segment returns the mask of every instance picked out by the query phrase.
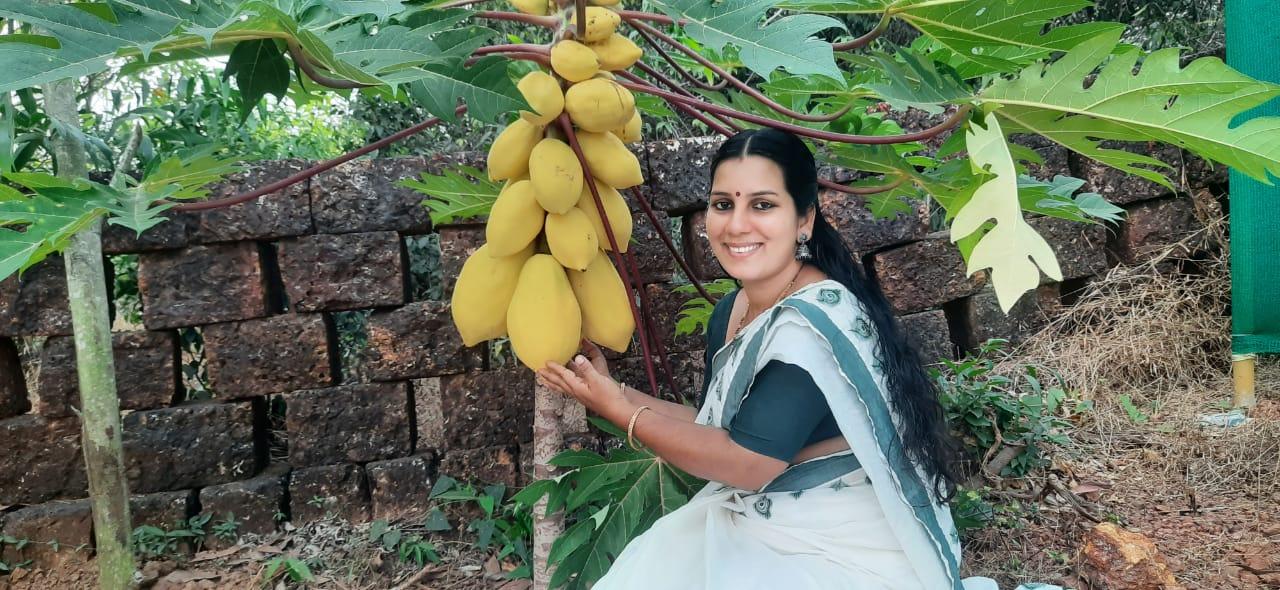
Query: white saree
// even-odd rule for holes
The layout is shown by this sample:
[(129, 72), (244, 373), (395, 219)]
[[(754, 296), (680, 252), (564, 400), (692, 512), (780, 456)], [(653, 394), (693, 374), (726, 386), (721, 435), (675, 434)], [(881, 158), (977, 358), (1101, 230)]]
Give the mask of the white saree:
[[(900, 453), (901, 443), (882, 374), (873, 354), (874, 328), (854, 296), (840, 283), (828, 279), (804, 287), (755, 319), (714, 355), (707, 398), (695, 421), (727, 429), (746, 396), (756, 372), (772, 359), (803, 367), (821, 389), (851, 449), (793, 465), (759, 491), (739, 489), (711, 481), (685, 505), (663, 517), (625, 548), (594, 590), (710, 590), (752, 588), (892, 590), (999, 590), (988, 578), (959, 579), (960, 541), (947, 507), (934, 500), (927, 477)], [(1020, 590), (1057, 588), (1037, 585)]]

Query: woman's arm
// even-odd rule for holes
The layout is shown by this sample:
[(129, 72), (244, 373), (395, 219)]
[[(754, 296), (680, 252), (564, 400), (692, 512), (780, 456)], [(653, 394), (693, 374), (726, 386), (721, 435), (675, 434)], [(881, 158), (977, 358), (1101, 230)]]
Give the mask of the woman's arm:
[[(626, 400), (635, 407), (649, 406), (654, 412), (678, 420), (692, 423), (696, 418), (698, 410), (685, 405), (662, 400), (630, 387), (624, 387), (622, 390)], [(622, 428), (626, 428), (627, 424), (623, 422)]]

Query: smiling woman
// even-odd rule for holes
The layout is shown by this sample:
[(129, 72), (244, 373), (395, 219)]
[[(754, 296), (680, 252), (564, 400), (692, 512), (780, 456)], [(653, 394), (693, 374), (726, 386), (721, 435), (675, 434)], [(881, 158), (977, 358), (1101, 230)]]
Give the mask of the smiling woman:
[(955, 487), (954, 448), (934, 388), (898, 329), (884, 295), (866, 276), (818, 207), (816, 166), (807, 145), (789, 133), (768, 129), (741, 132), (727, 140), (714, 157), (706, 226), (714, 255), (742, 287), (717, 303), (707, 333), (706, 373), (698, 410), (658, 400), (614, 381), (599, 350), (589, 343), (568, 368), (551, 362), (538, 376), (551, 387), (572, 395), (673, 465), (710, 481), (689, 503), (662, 518), (628, 545), (594, 589), (725, 588), (994, 589), (994, 582), (984, 578), (960, 579), (958, 536), (946, 505)]

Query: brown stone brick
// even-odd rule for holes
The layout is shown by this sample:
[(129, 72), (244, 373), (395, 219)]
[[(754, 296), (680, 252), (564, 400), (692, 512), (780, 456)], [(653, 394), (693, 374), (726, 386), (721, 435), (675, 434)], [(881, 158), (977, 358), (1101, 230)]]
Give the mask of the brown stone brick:
[(47, 336), (71, 334), (72, 330), (64, 265), (62, 256), (51, 256), (18, 275), (13, 275), (0, 282), (0, 336), (23, 336), (34, 335)]
[[(1081, 191), (1098, 193), (1108, 201), (1118, 205), (1126, 204), (1167, 195), (1173, 192), (1168, 188), (1138, 176), (1132, 175), (1072, 152), (1069, 157), (1076, 176), (1086, 181)], [(1179, 148), (1160, 143), (1147, 143), (1137, 144), (1107, 141), (1102, 143), (1102, 147), (1121, 150), (1154, 158), (1172, 166), (1172, 168), (1160, 168), (1155, 171), (1171, 179), (1176, 184), (1179, 180), (1178, 170), (1182, 164), (1182, 153)]]
[(174, 530), (185, 525), (189, 512), (194, 506), (193, 502), (197, 493), (193, 490), (178, 491), (130, 496), (130, 523), (133, 527), (150, 526), (168, 530)]
[(919, 353), (921, 362), (927, 365), (936, 363), (941, 359), (955, 359), (954, 346), (952, 342), (947, 318), (942, 310), (933, 310), (899, 317), (900, 326), (909, 342)]
[(446, 475), (459, 481), (475, 484), (486, 484), (501, 483), (512, 489), (519, 484), (519, 469), (518, 448), (514, 446), (494, 446), (475, 449), (458, 449), (447, 452), (443, 457), (439, 470), (439, 475)]
[(441, 378), (432, 378), (416, 379), (411, 382), (411, 388), (415, 410), (416, 430), (415, 452), (420, 453), (433, 449), (443, 449), (446, 443), (445, 435), (443, 405), (441, 391)]
[[(307, 181), (302, 181), (279, 191), (242, 203), (226, 207), (201, 211), (190, 237), (192, 242), (205, 243), (278, 238), (313, 233), (313, 227)], [(264, 161), (251, 165), (246, 171), (229, 176), (225, 181), (210, 187), (209, 199), (217, 199), (229, 197), (256, 189), (289, 176), (308, 167), (310, 162), (298, 159)]]
[(408, 455), (411, 451), (411, 426), (408, 413), (410, 400), (407, 382), (354, 384), (322, 389), (300, 391), (285, 395), (286, 409), (286, 429), (289, 439), (289, 463), (296, 467), (307, 467), (346, 462), (364, 462)]
[(403, 273), (400, 238), (394, 231), (355, 234), (307, 236), (279, 242), (278, 258), (280, 270), (291, 307), (294, 311), (306, 312), (323, 310), (332, 311), (399, 305), (405, 302), (405, 282)]
[(28, 397), (25, 379), (15, 344), (10, 338), (0, 337), (0, 420), (25, 413), (30, 410), (31, 406)]
[(87, 483), (80, 441), (80, 424), (76, 419), (51, 419), (30, 414), (0, 420), (0, 474), (0, 505), (33, 504), (55, 499), (78, 498), (87, 496)]
[(485, 243), (485, 234), (483, 226), (451, 226), (440, 228), (439, 233), (440, 261), (440, 275), (443, 282), (441, 291), (443, 300), (450, 300), (452, 296), (454, 285), (465, 261), (481, 246)]
[(476, 156), (471, 154), (455, 157), (432, 159), (420, 157), (407, 157), (384, 159), (362, 159), (349, 162), (314, 177), (311, 185), (312, 205), (317, 231), (321, 233), (342, 233), (392, 230), (404, 233), (425, 233), (431, 229), (429, 210), (421, 204), (427, 196), (414, 190), (399, 186), (401, 180), (410, 178), (418, 179), (423, 171), (438, 172), (459, 159), (476, 165)]
[[(1080, 223), (1051, 217), (1037, 217), (1029, 220), (1029, 224), (1048, 242), (1055, 254), (1064, 280), (1069, 280), (1099, 273), (1106, 270), (1107, 266), (1106, 252), (1107, 226)], [(1042, 284), (1053, 280), (1042, 273), (1041, 278)]]
[(370, 499), (364, 471), (359, 465), (334, 465), (293, 470), (290, 475), (289, 490), (291, 520), (296, 526), (319, 520), (329, 515), (355, 523), (367, 522), (370, 518)]
[(6, 515), (3, 531), (5, 535), (30, 542), (20, 550), (8, 543), (0, 547), (0, 559), (10, 564), (31, 559), (30, 568), (55, 569), (73, 559), (82, 559), (92, 554), (92, 515), (88, 499), (69, 502), (54, 502), (22, 508)]
[(704, 208), (684, 216), (682, 226), (682, 236), (683, 255), (693, 271), (700, 280), (706, 281), (730, 277), (720, 264), (708, 240), (705, 223), (707, 213)]
[(1011, 142), (1031, 149), (1036, 152), (1043, 161), (1042, 164), (1027, 163), (1027, 174), (1041, 180), (1051, 180), (1057, 176), (1073, 176), (1069, 157), (1072, 152), (1059, 144), (1039, 135), (1020, 134), (1012, 137)]
[[(673, 380), (679, 396), (685, 396), (691, 401), (697, 399), (701, 392), (705, 367), (703, 350), (672, 353), (667, 358), (673, 373)], [(611, 368), (614, 378), (623, 382), (630, 387), (648, 393), (652, 393), (650, 387), (643, 357), (630, 357), (611, 364)], [(658, 381), (659, 391), (665, 399), (672, 400), (671, 389), (663, 375), (661, 362), (655, 358), (655, 376)]]
[(365, 468), (369, 484), (373, 519), (392, 520), (425, 514), (433, 482), (432, 471), (433, 455), (418, 455), (408, 457), (368, 463)]
[(1133, 264), (1150, 258), (1157, 252), (1204, 227), (1195, 215), (1194, 204), (1190, 198), (1177, 197), (1140, 203), (1129, 208), (1119, 231), (1107, 246), (1119, 260), (1127, 264)]
[(824, 216), (839, 233), (852, 252), (864, 253), (890, 246), (924, 238), (929, 230), (929, 217), (927, 205), (922, 199), (906, 203), (910, 209), (910, 213), (901, 213), (890, 219), (876, 219), (862, 198), (830, 190), (824, 190), (819, 193), (820, 206)]
[[(633, 257), (643, 283), (665, 282), (671, 280), (676, 268), (675, 262), (652, 223), (641, 213), (632, 213), (634, 218), (632, 240), (627, 254)], [(656, 212), (656, 216), (668, 235), (672, 235), (669, 220), (665, 213)]]
[(103, 227), (102, 246), (104, 254), (110, 255), (149, 252), (182, 248), (189, 243), (189, 235), (199, 220), (199, 213), (193, 212), (186, 213), (169, 211), (161, 215), (168, 220), (146, 230), (140, 235), (132, 229), (116, 224), (108, 224)]
[(151, 330), (189, 326), (260, 317), (267, 313), (263, 276), (256, 245), (249, 242), (191, 247), (180, 250), (141, 254), (139, 260), (139, 286), (143, 307), (144, 324)]
[(967, 326), (966, 345), (971, 349), (975, 349), (983, 342), (992, 338), (1004, 338), (1014, 345), (1019, 344), (1044, 327), (1059, 309), (1059, 293), (1057, 284), (1049, 284), (1024, 294), (1007, 314), (1003, 312), (993, 289), (989, 287), (966, 299), (964, 306), (965, 322)]
[[(275, 531), (277, 525), (276, 514), (283, 511), (285, 483), (288, 475), (281, 473), (270, 473), (252, 479), (205, 487), (199, 491), (199, 504), (203, 513), (211, 516), (210, 523), (217, 523), (234, 516), (237, 527), (237, 534), (267, 534)], [(231, 542), (209, 535), (206, 539), (206, 546), (213, 548), (231, 546)]]
[(484, 367), (484, 346), (464, 347), (450, 315), (448, 303), (425, 301), (408, 304), (397, 309), (372, 313), (368, 320), (367, 370), (371, 380), (388, 381), (459, 373)]
[(706, 206), (706, 201), (710, 188), (710, 162), (723, 140), (718, 136), (689, 138), (650, 142), (646, 146), (649, 172), (646, 177), (646, 193), (655, 208), (674, 214), (690, 212)]
[[(646, 291), (655, 327), (659, 333), (663, 347), (668, 354), (703, 348), (705, 341), (703, 334), (697, 332), (680, 336), (675, 336), (675, 328), (679, 317), (679, 313), (684, 303), (700, 296), (695, 293), (678, 293), (674, 291), (675, 285), (668, 283), (646, 285)], [(641, 352), (638, 348), (633, 348), (633, 355)]]
[(321, 314), (284, 314), (257, 320), (210, 325), (204, 329), (205, 352), (211, 389), (218, 399), (234, 399), (292, 390), (326, 386), (333, 382), (333, 369), (325, 319)]
[[(152, 409), (167, 406), (172, 402), (177, 388), (177, 377), (175, 362), (177, 351), (173, 332), (134, 331), (112, 333), (113, 351), (117, 389), (122, 410)], [(72, 337), (55, 337), (47, 340), (41, 352), (38, 386), (33, 396), (33, 408), (36, 413), (50, 417), (67, 417), (76, 415), (81, 406), (79, 395), (74, 342)]]
[(873, 258), (874, 274), (886, 296), (897, 312), (901, 314), (924, 310), (965, 296), (977, 291), (986, 281), (985, 270), (970, 277), (966, 276), (964, 261), (959, 251), (944, 235), (939, 233), (922, 240), (875, 254)]
[(253, 432), (253, 413), (249, 403), (204, 403), (130, 413), (123, 418), (125, 466), (131, 492), (146, 493), (191, 488), (228, 482), (252, 476), (258, 469)]
[(443, 425), (447, 448), (453, 449), (515, 444), (532, 438), (534, 378), (532, 372), (521, 366), (511, 369), (477, 372), (446, 376), (441, 379), (441, 401), (444, 420)]

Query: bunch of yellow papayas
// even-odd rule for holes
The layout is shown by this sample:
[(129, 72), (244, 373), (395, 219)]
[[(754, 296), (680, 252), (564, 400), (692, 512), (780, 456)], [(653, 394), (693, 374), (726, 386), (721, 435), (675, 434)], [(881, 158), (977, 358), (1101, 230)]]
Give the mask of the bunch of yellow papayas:
[[(465, 261), (452, 297), (452, 316), (466, 346), (506, 336), (520, 361), (536, 371), (550, 361), (564, 363), (576, 353), (582, 337), (624, 353), (635, 329), (629, 293), (607, 253), (612, 250), (605, 229), (606, 217), (620, 254), (626, 252), (634, 224), (628, 206), (618, 191), (644, 182), (638, 159), (623, 145), (641, 140), (641, 118), (630, 91), (615, 82), (610, 72), (627, 69), (643, 55), (639, 46), (615, 31), (621, 19), (611, 7), (618, 0), (594, 0), (587, 10), (584, 37), (559, 39), (550, 50), (551, 71), (535, 71), (522, 77), (516, 86), (530, 107), (496, 137), (488, 153), (487, 170), (491, 179), (506, 181), (488, 217), (485, 244)], [(557, 9), (554, 0), (510, 0), (519, 12), (545, 15)], [(557, 121), (567, 112), (585, 160), (580, 161)], [(602, 216), (585, 177), (593, 176), (604, 212)], [(568, 22), (576, 26), (576, 15), (570, 6)]]

